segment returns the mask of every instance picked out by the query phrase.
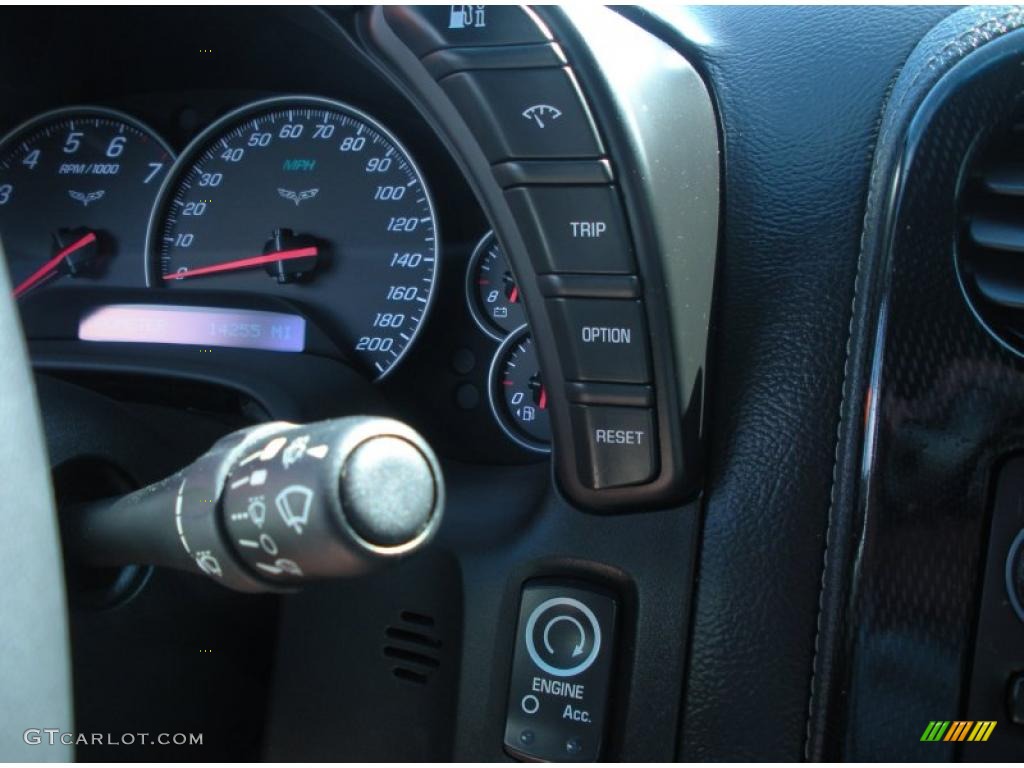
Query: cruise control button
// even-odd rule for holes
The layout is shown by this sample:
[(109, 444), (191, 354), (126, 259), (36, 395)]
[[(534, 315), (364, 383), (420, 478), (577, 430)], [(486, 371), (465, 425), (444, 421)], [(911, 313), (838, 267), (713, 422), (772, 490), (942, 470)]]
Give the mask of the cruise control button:
[(553, 332), (566, 379), (580, 381), (593, 381), (630, 384), (645, 384), (651, 381), (647, 342), (647, 334), (642, 304), (638, 301), (569, 298), (548, 300)]
[(418, 57), (439, 49), (461, 46), (508, 45), (549, 42), (550, 36), (531, 13), (519, 5), (445, 5), (441, 6), (387, 6), (384, 10), (385, 17), (394, 31)]
[(553, 187), (514, 188), (506, 192), (506, 197), (517, 220), (536, 272), (631, 274), (636, 271), (630, 236), (615, 188), (611, 186)]
[(439, 82), (478, 140), (485, 154), (492, 163), (508, 159), (558, 159), (599, 157), (603, 151), (594, 126), (571, 71), (567, 68), (492, 70), (456, 73)]
[(577, 405), (572, 407), (572, 419), (577, 454), (578, 472), (581, 482), (588, 487), (597, 490), (645, 483), (653, 479), (658, 469), (657, 450), (653, 411), (646, 408)]

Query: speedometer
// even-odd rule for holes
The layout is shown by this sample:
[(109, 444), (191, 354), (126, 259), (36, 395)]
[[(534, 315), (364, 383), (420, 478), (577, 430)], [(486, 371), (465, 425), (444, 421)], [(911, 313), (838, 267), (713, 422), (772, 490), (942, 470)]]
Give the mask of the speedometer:
[(351, 106), (319, 98), (305, 97), (260, 101), (229, 114), (198, 136), (182, 155), (165, 184), (149, 227), (147, 275), (148, 284), (176, 290), (203, 289), (269, 293), (300, 303), (351, 353), (351, 359), (379, 379), (391, 371), (413, 342), (431, 304), (436, 280), (438, 251), (437, 224), (430, 195), (421, 173), (399, 141), (376, 121)]

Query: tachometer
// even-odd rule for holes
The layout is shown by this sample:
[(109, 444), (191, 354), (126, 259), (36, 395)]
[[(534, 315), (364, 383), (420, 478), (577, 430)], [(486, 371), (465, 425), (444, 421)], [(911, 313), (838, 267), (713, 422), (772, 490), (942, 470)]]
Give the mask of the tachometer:
[(421, 173), (399, 141), (376, 121), (351, 106), (315, 97), (266, 100), (237, 110), (207, 129), (186, 149), (164, 187), (148, 233), (148, 282), (178, 290), (194, 288), (271, 293), (304, 304), (373, 376), (386, 376), (411, 346), (429, 308), (434, 292), (438, 253), (437, 224), (430, 195)]
[(16, 129), (0, 143), (0, 229), (15, 295), (18, 299), (63, 276), (99, 278), (116, 273), (124, 284), (141, 282), (137, 255), (143, 250), (147, 222), (156, 194), (174, 158), (168, 146), (148, 128), (127, 115), (97, 107), (76, 107), (42, 115)]

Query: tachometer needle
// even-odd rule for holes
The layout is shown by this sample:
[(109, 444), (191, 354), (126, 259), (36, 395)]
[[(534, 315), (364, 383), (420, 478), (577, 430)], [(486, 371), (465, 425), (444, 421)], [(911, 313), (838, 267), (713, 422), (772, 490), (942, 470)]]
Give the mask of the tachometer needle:
[(12, 290), (14, 297), (18, 298), (58, 269), (61, 264), (67, 257), (92, 243), (96, 242), (97, 238), (95, 233), (89, 232), (61, 250)]
[(188, 269), (164, 275), (163, 280), (168, 281), (224, 272), (246, 269), (273, 263), (318, 256), (318, 250), (316, 246), (277, 251), (259, 256), (238, 259), (203, 267)]

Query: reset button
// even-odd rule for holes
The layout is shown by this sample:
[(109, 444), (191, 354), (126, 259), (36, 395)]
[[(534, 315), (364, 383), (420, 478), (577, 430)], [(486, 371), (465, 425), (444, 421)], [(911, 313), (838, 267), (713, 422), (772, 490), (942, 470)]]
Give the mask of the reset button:
[(645, 483), (653, 478), (658, 468), (656, 437), (652, 409), (644, 408), (576, 405), (572, 407), (572, 420), (580, 480), (586, 486), (596, 490)]

